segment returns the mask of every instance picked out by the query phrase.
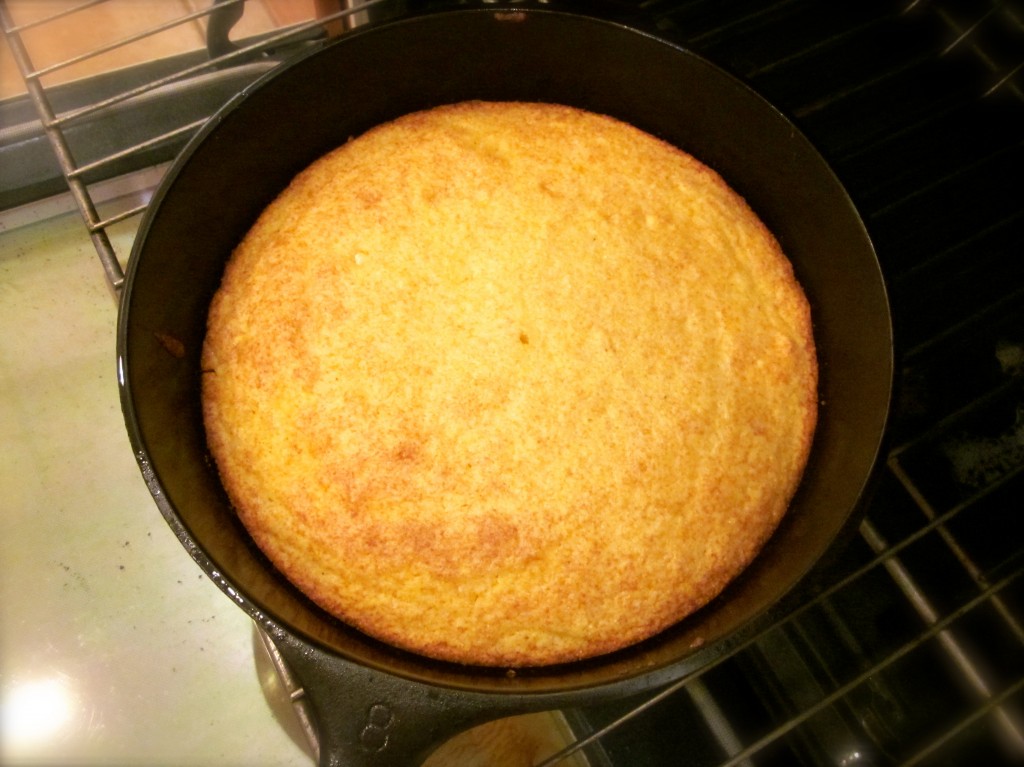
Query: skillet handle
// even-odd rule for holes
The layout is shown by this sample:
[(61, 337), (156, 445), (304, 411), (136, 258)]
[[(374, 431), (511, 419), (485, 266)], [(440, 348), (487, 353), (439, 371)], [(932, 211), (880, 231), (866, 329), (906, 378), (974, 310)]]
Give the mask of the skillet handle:
[(303, 691), (303, 696), (310, 706), (318, 742), (320, 767), (419, 767), (430, 753), (461, 731), (494, 719), (551, 707), (538, 701), (531, 703), (516, 695), (503, 699), (499, 696), (440, 688), (397, 677), (329, 654), (284, 632), (274, 631), (272, 641)]

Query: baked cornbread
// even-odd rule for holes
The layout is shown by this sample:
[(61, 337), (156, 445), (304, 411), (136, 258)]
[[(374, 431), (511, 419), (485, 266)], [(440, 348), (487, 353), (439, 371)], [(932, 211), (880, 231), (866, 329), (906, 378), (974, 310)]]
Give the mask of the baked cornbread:
[(817, 367), (808, 305), (780, 246), (742, 199), (714, 172), (677, 148), (613, 119), (557, 104), (467, 102), (408, 115), (353, 139), (310, 166), (269, 206), (234, 252), (210, 309), (203, 355), (203, 406), (210, 450), (241, 520), (274, 566), (323, 609), (379, 640), (438, 659), (468, 664), (517, 667), (568, 662), (614, 651), (651, 636), (708, 603), (752, 560), (781, 519), (803, 472), (815, 426)]

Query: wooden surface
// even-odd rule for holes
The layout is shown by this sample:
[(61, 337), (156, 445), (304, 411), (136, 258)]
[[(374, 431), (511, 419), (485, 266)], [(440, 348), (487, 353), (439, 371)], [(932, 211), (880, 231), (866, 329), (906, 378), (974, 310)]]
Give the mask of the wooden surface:
[[(22, 32), (34, 69), (41, 70), (165, 24), (209, 6), (212, 0), (107, 0)], [(48, 86), (204, 47), (206, 19), (202, 17), (176, 25), (144, 39), (60, 68), (40, 78), (43, 85)], [(325, 0), (247, 0), (242, 18), (233, 29), (232, 36), (238, 38), (260, 33), (313, 18), (316, 5)], [(82, 0), (8, 0), (8, 6), (16, 24), (20, 26), (52, 18), (84, 4)], [(0, 43), (0, 99), (25, 93), (24, 83), (4, 38)]]

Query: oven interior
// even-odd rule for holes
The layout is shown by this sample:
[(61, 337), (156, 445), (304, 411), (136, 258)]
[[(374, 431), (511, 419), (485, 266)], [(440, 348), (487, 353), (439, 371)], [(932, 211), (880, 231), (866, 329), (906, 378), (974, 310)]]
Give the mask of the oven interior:
[[(772, 625), (707, 668), (659, 693), (562, 712), (572, 737), (545, 765), (581, 758), (594, 765), (768, 765), (1007, 764), (1024, 762), (1024, 539), (1019, 532), (1024, 503), (1024, 210), (1024, 2), (919, 0), (878, 3), (821, 3), (808, 0), (648, 0), (600, 6), (600, 13), (625, 13), (738, 76), (790, 117), (828, 160), (858, 207), (874, 242), (890, 291), (897, 345), (897, 386), (881, 477), (858, 530), (822, 562), (807, 589)], [(145, 194), (111, 206), (104, 197), (119, 178), (140, 177), (152, 185), (202, 122), (227, 100), (278, 63), (364, 21), (418, 11), (417, 4), (375, 0), (347, 10), (339, 3), (317, 3), (318, 17), (251, 34), (234, 29), (248, 11), (243, 0), (228, 0), (193, 12), (206, 26), (207, 48), (64, 83), (50, 83), (55, 73), (100, 53), (106, 43), (45, 68), (34, 63), (39, 36), (60, 19), (43, 15), (25, 24), (15, 2), (0, 2), (3, 27), (28, 91), (0, 101), (0, 209), (14, 209), (69, 190), (98, 255), (95, 277), (119, 291), (126, 253), (116, 252), (106, 230), (145, 209)], [(289, 674), (270, 644), (269, 651), (285, 681)], [(137, 34), (143, 41), (162, 32), (150, 28)], [(567, 1), (550, 7), (596, 7)]]

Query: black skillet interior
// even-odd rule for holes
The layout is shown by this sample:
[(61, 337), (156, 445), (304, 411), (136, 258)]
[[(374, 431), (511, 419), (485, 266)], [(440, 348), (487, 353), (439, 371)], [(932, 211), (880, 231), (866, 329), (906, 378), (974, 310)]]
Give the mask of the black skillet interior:
[[(830, 544), (855, 509), (876, 459), (888, 411), (892, 373), (892, 347), (887, 297), (871, 244), (845, 192), (809, 142), (779, 113), (738, 81), (687, 51), (619, 24), (570, 14), (512, 9), (434, 13), (356, 32), (285, 68), (225, 108), (193, 141), (165, 180), (144, 220), (130, 261), (119, 320), (118, 360), (126, 422), (142, 470), (161, 512), (198, 563), (240, 606), (262, 622), (283, 627), (312, 646), (370, 668), (456, 690), (523, 694), (606, 689), (641, 678), (650, 684), (678, 676), (710, 657), (790, 591)], [(515, 674), (437, 664), (387, 648), (332, 620), (299, 595), (256, 552), (234, 516), (208, 457), (199, 410), (199, 360), (207, 306), (231, 250), (262, 209), (297, 172), (323, 153), (376, 124), (414, 110), (469, 99), (555, 101), (613, 115), (676, 144), (718, 170), (750, 203), (781, 241), (812, 303), (821, 368), (821, 421), (805, 478), (784, 524), (748, 572), (704, 611), (643, 645), (594, 662)]]

